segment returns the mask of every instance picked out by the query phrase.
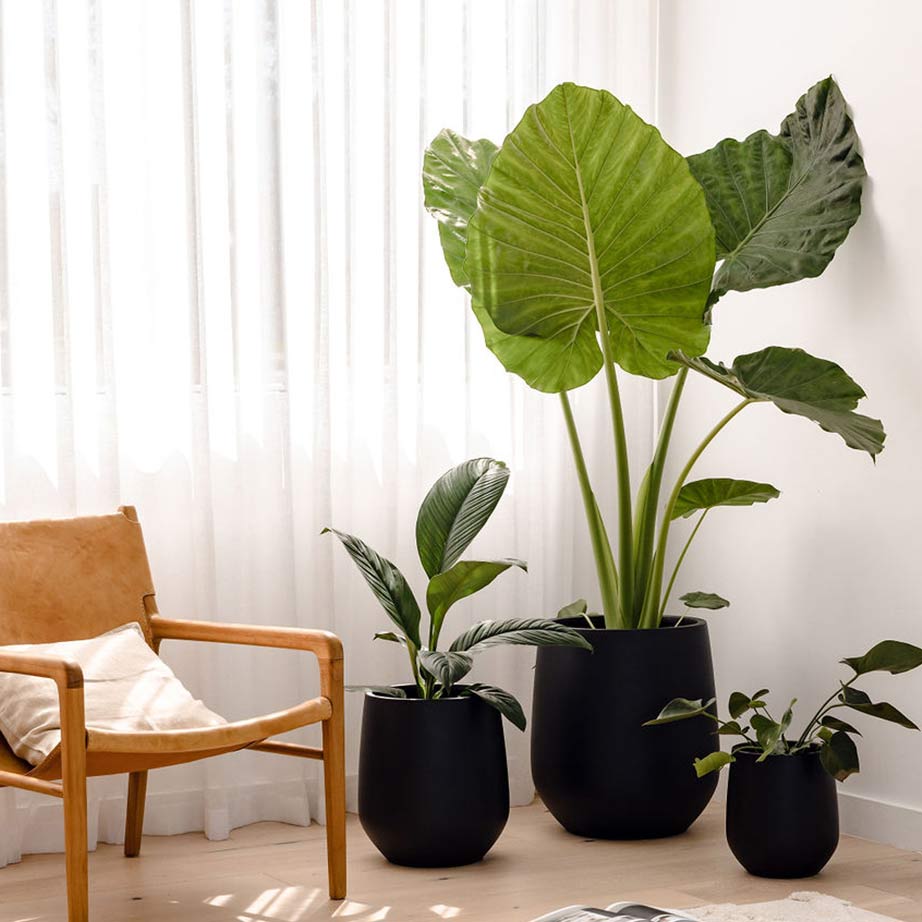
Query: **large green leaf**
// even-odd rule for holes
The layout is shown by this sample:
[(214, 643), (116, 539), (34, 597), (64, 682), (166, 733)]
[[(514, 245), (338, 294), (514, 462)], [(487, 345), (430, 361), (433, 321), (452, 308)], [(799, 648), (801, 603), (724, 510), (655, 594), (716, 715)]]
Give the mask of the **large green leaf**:
[(863, 691), (844, 685), (838, 699), (853, 710), (876, 718), (897, 724), (907, 729), (918, 730), (918, 726), (909, 718), (892, 705), (886, 702), (872, 702), (869, 696)]
[(464, 265), (468, 223), (476, 208), (478, 193), (489, 172), (498, 147), (487, 139), (472, 141), (449, 129), (445, 129), (434, 138), (424, 155), (422, 177), (425, 207), (438, 221), (443, 254), (455, 285), (469, 287), (469, 280)]
[(517, 567), (527, 571), (527, 566), (524, 561), (515, 559), (505, 559), (494, 561), (459, 561), (446, 571), (435, 575), (430, 581), (427, 591), (427, 605), (432, 618), (432, 645), (439, 634), (445, 616), (452, 605), (458, 601), (477, 592), (488, 585), (499, 575), (511, 567)]
[(593, 647), (581, 633), (558, 622), (541, 618), (524, 618), (496, 621), (488, 620), (476, 624), (458, 636), (449, 647), (451, 651), (477, 652), (491, 646), (508, 645), (547, 646), (554, 645), (576, 647), (592, 651)]
[(841, 662), (849, 666), (859, 675), (877, 671), (884, 671), (893, 674), (901, 674), (912, 670), (922, 665), (922, 648), (908, 643), (890, 640), (886, 640), (877, 644), (861, 657), (845, 658)]
[(865, 392), (836, 363), (810, 355), (801, 349), (773, 346), (757, 352), (736, 357), (730, 368), (703, 358), (691, 358), (675, 352), (672, 357), (698, 372), (724, 385), (750, 400), (771, 402), (783, 412), (808, 418), (825, 430), (840, 435), (849, 447), (866, 452), (873, 458), (881, 451), (886, 438), (881, 421), (853, 412)]
[(781, 495), (779, 490), (769, 484), (726, 478), (708, 478), (687, 483), (682, 487), (672, 512), (672, 519), (689, 516), (698, 510), (706, 510), (721, 506), (747, 506), (757, 503), (764, 503)]
[(420, 652), (419, 660), (425, 670), (439, 682), (444, 688), (449, 688), (464, 677), (471, 669), (473, 665), (473, 660), (470, 654), (463, 652), (449, 652), (425, 650)]
[(413, 593), (399, 569), (387, 559), (382, 557), (357, 537), (329, 528), (324, 528), (320, 534), (331, 533), (338, 537), (357, 566), (374, 594), (390, 618), (404, 633), (413, 645), (420, 647), (419, 627), (420, 623), (420, 609)]
[(716, 700), (714, 698), (704, 701), (700, 699), (693, 700), (682, 698), (675, 698), (664, 707), (656, 718), (645, 722), (642, 726), (658, 726), (699, 716), (707, 713)]
[[(710, 334), (703, 315), (714, 266), (714, 234), (702, 191), (682, 158), (663, 141), (659, 133), (609, 93), (565, 83), (529, 109), (504, 142), (481, 189), (477, 209), (468, 226), (466, 267), (476, 308), (485, 309), (500, 332), (537, 338), (531, 369), (533, 386), (553, 391), (564, 378), (573, 386), (591, 380), (601, 365), (595, 297), (603, 303), (613, 357), (626, 371), (662, 379), (676, 370), (666, 357), (672, 348), (696, 355), (705, 350)], [(536, 374), (543, 361), (546, 377)], [(544, 342), (555, 345), (545, 352)]]
[(463, 695), (473, 695), (480, 698), (496, 709), (520, 730), (524, 731), (526, 727), (526, 719), (521, 705), (511, 693), (496, 687), (479, 683), (472, 683), (463, 690)]
[(716, 233), (718, 259), (723, 260), (715, 276), (712, 302), (729, 290), (742, 291), (781, 284), (821, 274), (859, 216), (862, 185), (866, 172), (858, 148), (858, 137), (838, 85), (830, 76), (809, 89), (783, 123), (777, 137), (760, 130), (741, 142), (726, 138), (709, 151), (687, 158), (692, 172), (703, 186)]
[(451, 568), (488, 520), (504, 491), (510, 474), (509, 470), (503, 462), (488, 458), (479, 458), (466, 461), (449, 470), (438, 479), (429, 490), (420, 507), (416, 524), (416, 542), (421, 563), (430, 578)]

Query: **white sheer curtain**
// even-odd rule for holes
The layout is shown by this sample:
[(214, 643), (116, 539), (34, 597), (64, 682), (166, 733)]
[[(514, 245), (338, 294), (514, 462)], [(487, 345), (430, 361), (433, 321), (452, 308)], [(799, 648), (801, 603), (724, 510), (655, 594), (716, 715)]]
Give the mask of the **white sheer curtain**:
[[(418, 174), (422, 149), (442, 126), (500, 140), (525, 106), (563, 78), (612, 87), (653, 115), (654, 4), (512, 0), (3, 0), (0, 10), (0, 515), (6, 519), (98, 513), (134, 503), (144, 525), (161, 611), (168, 615), (331, 628), (346, 642), (348, 681), (388, 682), (404, 678), (403, 657), (370, 641), (384, 617), (341, 549), (317, 533), (326, 523), (359, 534), (422, 585), (412, 537), (416, 506), (434, 477), (464, 458), (491, 454), (512, 466), (511, 486), (478, 549), (530, 560), (530, 575), (511, 574), (452, 613), (455, 628), (485, 617), (552, 614), (591, 573), (556, 401), (529, 392), (495, 362), (441, 261), (435, 227), (421, 210)], [(201, 828), (217, 839), (237, 825), (261, 819), (307, 823), (317, 802), (318, 775), (313, 765), (245, 753), (152, 775), (146, 831), (165, 834)], [(317, 690), (311, 663), (294, 655), (165, 645), (163, 654), (196, 693), (230, 719), (280, 707)], [(0, 863), (63, 845), (58, 803), (4, 790), (0, 795)], [(97, 779), (91, 786), (91, 836), (120, 842), (124, 810), (124, 779)], [(484, 656), (480, 672), (529, 700), (532, 656), (519, 648)], [(514, 800), (531, 797), (525, 736), (507, 733)], [(650, 425), (650, 392), (638, 386), (627, 397), (639, 433)], [(361, 700), (349, 701), (349, 767), (355, 770)], [(576, 399), (581, 418), (590, 427), (595, 414), (590, 387)]]

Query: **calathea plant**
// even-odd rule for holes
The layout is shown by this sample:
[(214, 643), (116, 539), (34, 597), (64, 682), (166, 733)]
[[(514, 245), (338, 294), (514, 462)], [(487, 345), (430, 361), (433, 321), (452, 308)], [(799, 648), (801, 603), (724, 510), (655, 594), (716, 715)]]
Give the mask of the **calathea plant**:
[[(424, 204), (437, 220), (444, 256), (455, 283), (467, 289), (487, 346), (506, 368), (537, 390), (559, 395), (590, 534), (604, 623), (609, 628), (659, 627), (676, 575), (689, 545), (711, 509), (765, 502), (779, 495), (772, 485), (733, 478), (688, 481), (693, 468), (707, 447), (739, 413), (756, 404), (772, 404), (784, 413), (806, 418), (873, 458), (882, 450), (885, 436), (880, 421), (854, 412), (865, 392), (835, 363), (793, 347), (771, 346), (724, 363), (704, 357), (716, 304), (725, 294), (784, 284), (821, 275), (858, 217), (865, 171), (855, 129), (838, 86), (830, 76), (809, 89), (775, 135), (760, 130), (741, 141), (729, 139), (686, 159), (665, 143), (659, 132), (608, 92), (564, 83), (530, 108), (499, 147), (488, 140), (471, 141), (448, 129), (439, 133), (426, 151), (423, 167)], [(603, 370), (611, 417), (613, 470), (617, 485), (617, 558), (611, 547), (604, 513), (596, 500), (568, 394), (592, 380)], [(667, 453), (689, 371), (736, 392), (740, 401), (704, 436), (661, 503)], [(636, 487), (630, 470), (619, 374), (674, 380), (653, 457)], [(676, 518), (698, 517), (669, 580), (665, 570), (670, 529)]]
[[(858, 752), (853, 737), (860, 734), (856, 728), (832, 712), (845, 709), (894, 723), (909, 729), (918, 730), (918, 726), (890, 703), (873, 702), (867, 693), (853, 686), (860, 677), (873, 672), (906, 673), (922, 665), (922, 648), (903, 642), (888, 640), (878, 643), (862, 656), (847, 658), (840, 661), (854, 673), (847, 681), (840, 681), (839, 686), (823, 703), (796, 737), (789, 736), (796, 699), (792, 700), (779, 719), (774, 718), (766, 701), (769, 689), (761, 689), (750, 695), (740, 692), (731, 693), (728, 703), (729, 720), (720, 719), (714, 712), (715, 699), (706, 701), (677, 698), (667, 704), (657, 718), (647, 722), (644, 726), (657, 726), (695, 717), (715, 721), (719, 734), (742, 739), (732, 752), (758, 753), (758, 762), (777, 756), (791, 756), (810, 750), (818, 750), (823, 766), (837, 780), (842, 781), (859, 770)], [(719, 750), (694, 761), (694, 768), (700, 778), (737, 760), (734, 753)]]
[[(456, 694), (477, 696), (493, 706), (520, 729), (525, 729), (525, 718), (520, 703), (506, 690), (480, 683), (457, 686), (473, 667), (473, 656), (490, 647), (504, 644), (538, 646), (557, 645), (592, 648), (578, 632), (547, 619), (525, 618), (478, 622), (454, 639), (446, 651), (438, 648), (447, 611), (457, 602), (488, 586), (497, 576), (511, 568), (527, 569), (525, 561), (512, 558), (493, 560), (461, 560), (461, 556), (486, 523), (506, 488), (510, 472), (504, 463), (488, 458), (469, 459), (441, 476), (430, 489), (420, 507), (416, 523), (416, 542), (420, 561), (429, 579), (425, 596), (429, 617), (428, 632), (421, 634), (421, 609), (402, 571), (358, 538), (331, 528), (324, 528), (339, 538), (398, 631), (377, 632), (374, 638), (399, 644), (407, 650), (416, 696), (425, 699), (444, 699)], [(394, 686), (359, 686), (354, 688), (392, 697), (408, 697), (405, 689)]]

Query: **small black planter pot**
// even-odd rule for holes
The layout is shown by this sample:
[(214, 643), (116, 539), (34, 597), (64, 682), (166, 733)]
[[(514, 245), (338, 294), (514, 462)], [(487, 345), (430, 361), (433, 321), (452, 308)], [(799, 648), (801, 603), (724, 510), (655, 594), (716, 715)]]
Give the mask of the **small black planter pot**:
[[(565, 829), (580, 836), (609, 839), (658, 838), (682, 833), (697, 819), (715, 792), (716, 777), (697, 779), (692, 762), (717, 748), (715, 724), (706, 717), (654, 727), (642, 727), (674, 697), (714, 698), (715, 688), (707, 626), (702, 619), (688, 618), (675, 628), (676, 618), (665, 618), (663, 628), (647, 630), (583, 630), (584, 636), (593, 644), (594, 654), (567, 647), (541, 647), (537, 652), (532, 721), (531, 762), (535, 786), (547, 808)], [(575, 617), (561, 622), (578, 629), (584, 621)]]
[(757, 762), (758, 753), (734, 750), (735, 762), (730, 765), (726, 818), (726, 830), (728, 843), (735, 857), (750, 874), (771, 878), (801, 878), (814, 876), (822, 870), (837, 848), (839, 835), (836, 781), (824, 770), (817, 750), (809, 750), (790, 756), (771, 756), (763, 762)]
[[(394, 864), (418, 867), (448, 867), (473, 863), (483, 858), (501, 834), (509, 816), (509, 790), (505, 746), (500, 714), (477, 697), (455, 697), (435, 701), (416, 698), (399, 699), (367, 694), (364, 703), (359, 772), (359, 817), (364, 830), (381, 853)], [(415, 694), (414, 686), (400, 686), (409, 694)]]

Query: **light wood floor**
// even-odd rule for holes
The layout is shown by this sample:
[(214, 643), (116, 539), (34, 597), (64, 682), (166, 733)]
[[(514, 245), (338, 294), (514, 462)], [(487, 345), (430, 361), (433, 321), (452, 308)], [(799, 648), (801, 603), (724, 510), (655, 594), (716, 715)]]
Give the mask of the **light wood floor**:
[[(750, 877), (738, 867), (724, 843), (721, 807), (714, 806), (687, 835), (669, 840), (623, 843), (582, 840), (561, 830), (540, 804), (514, 809), (506, 831), (484, 863), (457, 869), (421, 870), (392, 867), (373, 849), (354, 817), (349, 817), (350, 899), (342, 903), (327, 902), (322, 828), (263, 823), (235, 831), (228, 842), (207, 842), (200, 833), (173, 837), (145, 837), (140, 859), (123, 859), (120, 846), (102, 846), (90, 857), (91, 917), (95, 922), (225, 922), (300, 922), (304, 920), (346, 919), (350, 922), (433, 922), (444, 919), (526, 922), (534, 916), (571, 902), (605, 903), (627, 898), (686, 908), (717, 902), (741, 903), (780, 899), (797, 890), (819, 890), (904, 922), (922, 922), (922, 855), (845, 837), (836, 855), (822, 876), (808, 881), (768, 881)], [(27, 856), (22, 863), (0, 870), (0, 922), (32, 922), (63, 919), (64, 892), (62, 856)]]

